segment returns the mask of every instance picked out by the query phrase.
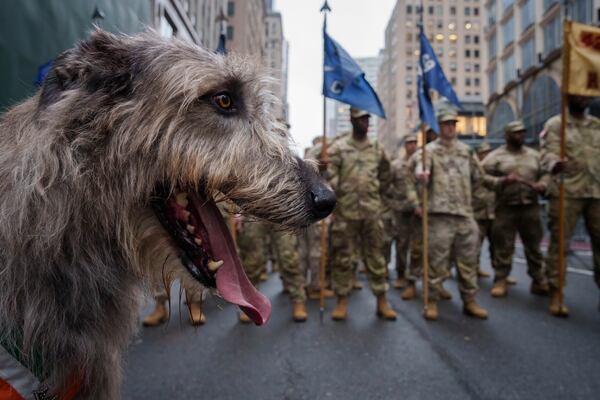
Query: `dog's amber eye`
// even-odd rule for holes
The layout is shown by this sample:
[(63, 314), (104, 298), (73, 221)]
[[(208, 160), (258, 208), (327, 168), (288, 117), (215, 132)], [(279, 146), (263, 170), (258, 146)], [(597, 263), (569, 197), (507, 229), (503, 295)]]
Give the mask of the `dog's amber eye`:
[(231, 97), (228, 93), (219, 93), (215, 95), (214, 94), (213, 99), (214, 103), (221, 109), (229, 112), (234, 111), (233, 102), (233, 101)]

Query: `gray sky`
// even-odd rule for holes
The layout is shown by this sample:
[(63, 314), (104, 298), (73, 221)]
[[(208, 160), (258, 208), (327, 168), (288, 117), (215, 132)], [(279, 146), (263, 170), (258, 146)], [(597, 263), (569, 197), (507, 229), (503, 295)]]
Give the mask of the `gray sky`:
[[(282, 13), (284, 35), (290, 44), (288, 90), (288, 99), (290, 110), (291, 133), (300, 151), (309, 145), (313, 137), (322, 134), (322, 98), (321, 94), (323, 49), (322, 36), (322, 16), (319, 11), (324, 0), (276, 0), (274, 8)], [(384, 35), (386, 26), (396, 1), (392, 0), (328, 0), (332, 10), (328, 18), (328, 33), (346, 49), (354, 58), (376, 56), (384, 44)]]

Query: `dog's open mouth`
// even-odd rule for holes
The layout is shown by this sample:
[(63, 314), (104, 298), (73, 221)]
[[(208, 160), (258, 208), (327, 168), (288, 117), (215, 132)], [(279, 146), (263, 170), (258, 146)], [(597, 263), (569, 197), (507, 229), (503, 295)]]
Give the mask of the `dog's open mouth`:
[(152, 206), (163, 227), (170, 233), (179, 248), (181, 261), (191, 275), (206, 287), (216, 288), (219, 295), (229, 302), (238, 305), (258, 326), (263, 324), (270, 318), (271, 308), (269, 300), (252, 285), (245, 274), (230, 233), (220, 211), (213, 200), (203, 195), (179, 191), (167, 196), (157, 197)]

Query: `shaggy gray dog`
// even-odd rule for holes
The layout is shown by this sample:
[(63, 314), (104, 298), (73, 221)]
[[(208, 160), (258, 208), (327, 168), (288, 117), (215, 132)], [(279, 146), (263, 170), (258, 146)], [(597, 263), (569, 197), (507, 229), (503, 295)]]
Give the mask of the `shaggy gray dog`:
[(255, 65), (242, 58), (215, 54), (178, 40), (165, 40), (152, 33), (127, 38), (96, 30), (89, 39), (58, 57), (38, 94), (7, 112), (0, 122), (0, 344), (38, 376), (55, 394), (76, 382), (77, 398), (110, 399), (119, 398), (121, 354), (137, 327), (140, 292), (144, 278), (157, 274), (168, 280), (181, 277), (201, 289), (211, 287), (216, 294), (241, 307), (258, 325), (267, 321), (270, 311), (269, 302), (248, 283), (225, 225), (212, 198), (217, 193), (234, 201), (244, 212), (291, 229), (301, 228), (331, 213), (336, 200), (332, 192), (318, 178), (313, 166), (306, 165), (291, 153), (288, 135), (270, 114), (275, 99), (267, 89), (269, 79)]

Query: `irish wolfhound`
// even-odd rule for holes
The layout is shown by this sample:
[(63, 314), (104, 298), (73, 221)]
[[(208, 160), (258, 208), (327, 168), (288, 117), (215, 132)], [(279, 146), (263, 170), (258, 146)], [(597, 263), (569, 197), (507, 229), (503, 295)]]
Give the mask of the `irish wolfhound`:
[(119, 396), (121, 354), (137, 327), (141, 280), (155, 269), (168, 278), (184, 278), (199, 289), (210, 288), (226, 300), (240, 306), (258, 325), (267, 321), (271, 304), (248, 283), (225, 225), (212, 198), (217, 192), (234, 201), (245, 212), (294, 230), (329, 215), (336, 201), (332, 192), (317, 177), (314, 168), (303, 163), (290, 150), (288, 136), (269, 113), (274, 99), (268, 90), (268, 78), (255, 65), (242, 58), (214, 54), (178, 40), (164, 40), (152, 32), (128, 38), (96, 30), (87, 40), (58, 57), (38, 94), (7, 112), (0, 121), (0, 338), (3, 349), (31, 370), (54, 393), (73, 388), (77, 398), (112, 399)]

